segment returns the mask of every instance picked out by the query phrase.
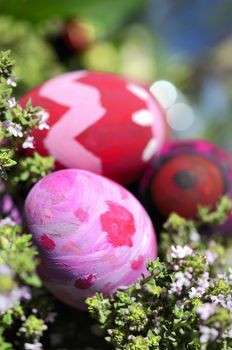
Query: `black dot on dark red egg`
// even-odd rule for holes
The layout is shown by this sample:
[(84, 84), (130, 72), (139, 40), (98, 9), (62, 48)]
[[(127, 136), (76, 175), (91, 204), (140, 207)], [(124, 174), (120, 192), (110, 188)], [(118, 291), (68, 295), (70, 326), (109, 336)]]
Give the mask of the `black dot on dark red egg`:
[(181, 188), (181, 189), (186, 190), (194, 188), (196, 184), (197, 180), (197, 178), (193, 171), (187, 170), (179, 170), (174, 176), (174, 180), (175, 184)]
[(226, 188), (223, 170), (221, 168), (216, 162), (208, 159), (200, 154), (187, 153), (185, 154), (177, 154), (163, 162), (153, 175), (150, 187), (151, 199), (162, 216), (167, 217), (170, 213), (175, 212), (184, 217), (189, 218), (194, 218), (197, 214), (199, 206), (209, 206), (214, 208), (220, 198), (225, 193)]

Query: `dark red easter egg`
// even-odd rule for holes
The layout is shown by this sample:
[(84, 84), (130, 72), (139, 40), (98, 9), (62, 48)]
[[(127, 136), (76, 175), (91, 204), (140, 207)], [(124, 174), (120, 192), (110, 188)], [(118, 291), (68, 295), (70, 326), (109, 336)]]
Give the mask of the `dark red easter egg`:
[(160, 213), (163, 217), (167, 217), (170, 213), (175, 212), (186, 218), (195, 218), (198, 212), (199, 206), (208, 206), (214, 209), (222, 195), (226, 193), (231, 194), (232, 188), (232, 158), (224, 152), (214, 145), (205, 141), (196, 140), (194, 141), (177, 141), (169, 143), (162, 149), (160, 158), (155, 161), (145, 175), (141, 183), (141, 191), (142, 197), (146, 199), (151, 206)]
[(87, 21), (76, 18), (71, 20), (65, 24), (63, 35), (65, 41), (72, 51), (76, 52), (80, 52), (84, 51), (90, 47), (94, 40), (95, 39), (95, 35), (93, 26), (89, 23)]
[(106, 73), (81, 71), (64, 74), (47, 81), (24, 96), (21, 101), (23, 107), (30, 98), (33, 105), (42, 106), (50, 115), (48, 122), (50, 130), (36, 130), (33, 134), (35, 141), (35, 150), (42, 155), (52, 155), (56, 161), (56, 168), (80, 168), (98, 173), (124, 184), (128, 184), (139, 178), (152, 158), (156, 155), (165, 142), (167, 130), (163, 111), (156, 100), (147, 89), (136, 83), (115, 75)]

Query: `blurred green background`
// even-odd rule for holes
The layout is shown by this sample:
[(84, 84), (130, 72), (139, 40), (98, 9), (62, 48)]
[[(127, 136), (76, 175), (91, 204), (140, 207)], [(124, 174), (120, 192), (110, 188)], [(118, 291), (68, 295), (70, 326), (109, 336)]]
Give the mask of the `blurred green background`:
[(167, 111), (167, 121), (177, 138), (197, 137), (206, 138), (232, 150), (232, 57), (232, 0), (196, 0), (192, 2), (181, 0), (60, 0), (0, 0), (0, 49), (10, 49), (17, 64), (15, 73), (20, 79), (18, 83), (18, 96), (47, 79), (64, 71), (82, 69), (97, 70), (118, 73), (148, 85)]

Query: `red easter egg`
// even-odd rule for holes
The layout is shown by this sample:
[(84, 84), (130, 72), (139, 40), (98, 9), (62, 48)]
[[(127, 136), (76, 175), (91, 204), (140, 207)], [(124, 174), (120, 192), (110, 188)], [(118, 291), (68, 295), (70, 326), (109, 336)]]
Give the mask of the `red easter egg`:
[(212, 143), (202, 140), (182, 140), (180, 141), (173, 141), (165, 144), (160, 153), (159, 158), (155, 159), (151, 166), (147, 170), (141, 182), (140, 192), (142, 201), (151, 213), (151, 216), (155, 216), (157, 211), (163, 218), (167, 218), (171, 213), (175, 212), (184, 217), (189, 219), (193, 219), (197, 217), (200, 206), (207, 206), (214, 209), (222, 196), (226, 194), (232, 196), (232, 158), (224, 151)]
[(76, 19), (71, 20), (65, 24), (63, 36), (65, 41), (69, 47), (73, 52), (80, 52), (84, 51), (90, 47), (94, 40), (95, 39), (94, 30), (93, 26), (89, 23), (87, 21), (75, 18)]
[(140, 177), (149, 162), (157, 153), (165, 142), (167, 133), (164, 112), (158, 103), (148, 90), (139, 84), (118, 76), (106, 73), (79, 71), (64, 74), (47, 81), (24, 96), (21, 101), (23, 107), (30, 98), (33, 106), (38, 105), (44, 108), (50, 115), (48, 122), (50, 130), (35, 130), (33, 134), (35, 141), (35, 151), (44, 156), (51, 155), (56, 159), (56, 169), (67, 168), (78, 168), (88, 170), (106, 176), (124, 184), (132, 182)]
[(215, 207), (220, 198), (225, 192), (224, 181), (221, 170), (218, 166), (211, 161), (203, 158), (201, 155), (189, 154), (176, 156), (171, 159), (167, 163), (163, 165), (159, 172), (153, 178), (151, 182), (151, 194), (162, 215), (167, 217), (171, 212), (176, 212), (187, 218), (191, 218), (197, 216), (198, 205), (205, 206), (212, 205), (210, 206)]

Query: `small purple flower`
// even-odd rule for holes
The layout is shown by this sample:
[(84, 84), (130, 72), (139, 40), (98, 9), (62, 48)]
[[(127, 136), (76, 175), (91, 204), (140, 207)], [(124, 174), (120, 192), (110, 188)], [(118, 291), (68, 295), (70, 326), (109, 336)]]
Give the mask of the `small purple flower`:
[(46, 123), (49, 118), (49, 113), (42, 109), (42, 110), (37, 113), (39, 126), (38, 125), (39, 130), (43, 130), (46, 129), (48, 130), (50, 128), (48, 124)]
[(11, 108), (15, 107), (17, 103), (15, 98), (13, 97), (11, 97), (8, 101), (9, 107)]
[(42, 343), (38, 342), (34, 342), (36, 343), (25, 343), (24, 346), (24, 350), (42, 350), (43, 348)]
[(173, 246), (172, 247), (172, 252), (171, 256), (176, 259), (182, 259), (186, 257), (187, 256), (191, 256), (193, 254), (193, 250), (189, 247), (186, 245), (183, 247), (182, 247), (179, 245), (175, 246), (177, 247)]
[(15, 87), (17, 86), (17, 84), (15, 80), (15, 78), (10, 77), (8, 78), (7, 78), (6, 82), (8, 86)]
[(23, 135), (22, 130), (22, 126), (16, 123), (12, 122), (8, 120), (7, 120), (2, 123), (2, 127), (8, 131), (15, 137), (22, 137)]
[(12, 225), (21, 224), (21, 218), (18, 210), (13, 202), (13, 201), (11, 197), (6, 191), (6, 189), (4, 183), (0, 181), (0, 219), (5, 219), (0, 221), (1, 222), (1, 226), (8, 224)]
[(30, 148), (33, 149), (34, 147), (34, 137), (32, 136), (28, 136), (25, 140), (22, 145), (23, 148), (26, 149)]
[(212, 341), (216, 339), (219, 334), (218, 330), (214, 328), (210, 328), (206, 326), (201, 326), (200, 329), (201, 334), (200, 341), (203, 344), (207, 343), (208, 341)]
[(197, 312), (202, 320), (204, 320), (204, 321), (209, 319), (209, 317), (216, 313), (217, 308), (215, 304), (211, 303), (206, 303), (201, 306), (197, 308)]
[(217, 253), (210, 251), (212, 250), (207, 250), (205, 254), (206, 258), (207, 261), (209, 265), (213, 265), (216, 260), (219, 256)]

